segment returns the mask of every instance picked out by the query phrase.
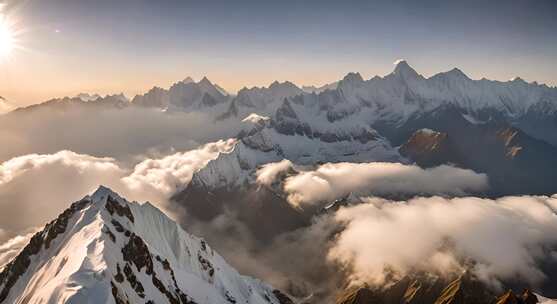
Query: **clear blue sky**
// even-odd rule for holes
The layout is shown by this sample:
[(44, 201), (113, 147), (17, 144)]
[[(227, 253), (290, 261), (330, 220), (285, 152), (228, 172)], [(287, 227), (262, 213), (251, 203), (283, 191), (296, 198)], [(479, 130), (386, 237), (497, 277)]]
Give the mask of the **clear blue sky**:
[(251, 1), (79, 0), (28, 0), (24, 1), (9, 1), (5, 13), (17, 20), (17, 27), (22, 32), (18, 38), (21, 49), (11, 53), (9, 60), (0, 60), (0, 94), (19, 104), (27, 104), (62, 95), (70, 95), (81, 91), (107, 93), (123, 92), (130, 95), (143, 91), (154, 85), (166, 87), (175, 81), (191, 76), (198, 79), (205, 75), (231, 92), (244, 86), (267, 85), (274, 80), (291, 80), (298, 84), (322, 84), (334, 81), (351, 71), (360, 72), (365, 78), (389, 73), (395, 60), (403, 57), (419, 72), (426, 76), (458, 66), (471, 77), (507, 80), (516, 76), (553, 85), (557, 85), (557, 1), (550, 0), (440, 1), (311, 1)]

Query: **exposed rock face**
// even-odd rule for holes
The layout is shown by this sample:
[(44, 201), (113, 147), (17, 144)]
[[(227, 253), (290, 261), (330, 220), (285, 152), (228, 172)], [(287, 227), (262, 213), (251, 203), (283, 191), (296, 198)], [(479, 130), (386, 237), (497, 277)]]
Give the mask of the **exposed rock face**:
[(538, 297), (534, 294), (528, 289), (525, 289), (522, 294), (516, 294), (511, 290), (508, 291), (502, 295), (497, 299), (496, 304), (533, 304), (540, 303)]
[(453, 163), (458, 164), (462, 162), (461, 158), (454, 149), (448, 134), (435, 131), (428, 129), (420, 129), (413, 134), (408, 141), (399, 148), (399, 152), (404, 156), (416, 162), (419, 166), (426, 167), (430, 167), (437, 166), (441, 164)]
[(465, 274), (451, 281), (432, 276), (425, 276), (421, 275), (410, 277), (405, 277), (399, 281), (383, 287), (377, 288), (364, 287), (354, 288), (340, 295), (335, 303), (339, 304), (396, 304), (400, 303), (415, 304), (518, 304), (532, 304), (539, 303), (537, 296), (527, 289), (521, 294), (516, 294), (511, 290), (501, 295), (491, 289), (479, 280)]
[(36, 234), (22, 251), (0, 274), (0, 303), (167, 303), (171, 304), (220, 303), (244, 303), (273, 304), (286, 303), (287, 296), (280, 293), (277, 297), (275, 289), (257, 280), (241, 276), (203, 241), (188, 234), (150, 204), (130, 203), (108, 189), (102, 187), (93, 194), (74, 204), (40, 232)]
[[(555, 192), (555, 185), (548, 181), (557, 179), (557, 172), (551, 168), (557, 165), (557, 148), (547, 143), (534, 138), (516, 128), (505, 123), (491, 122), (480, 124), (471, 124), (468, 120), (464, 119), (461, 112), (453, 107), (446, 107), (408, 121), (408, 123), (398, 128), (396, 132), (390, 133), (390, 139), (394, 141), (401, 140), (400, 153), (422, 166), (433, 166), (445, 163), (451, 163), (461, 167), (468, 168), (488, 175), (490, 184), (490, 195), (537, 194), (550, 194)], [(429, 128), (437, 132), (423, 132), (422, 128)], [(403, 134), (407, 134), (407, 141), (400, 138)]]

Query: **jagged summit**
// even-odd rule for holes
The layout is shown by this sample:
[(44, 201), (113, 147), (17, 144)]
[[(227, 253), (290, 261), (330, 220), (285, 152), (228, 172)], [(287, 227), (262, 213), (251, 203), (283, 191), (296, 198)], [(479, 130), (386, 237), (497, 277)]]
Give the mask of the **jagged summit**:
[(198, 83), (199, 84), (206, 85), (210, 86), (208, 85), (212, 86), (213, 84), (205, 75)]
[(359, 83), (364, 81), (360, 73), (356, 72), (350, 72), (340, 81), (343, 83)]
[(80, 94), (74, 96), (84, 101), (93, 101), (98, 99), (102, 97), (98, 94), (78, 93)]
[(447, 72), (441, 73), (440, 74), (440, 75), (444, 75), (445, 77), (449, 77), (453, 79), (460, 80), (468, 80), (470, 79), (463, 71), (456, 67)]
[(216, 303), (266, 303), (279, 304), (285, 299), (283, 294), (258, 280), (242, 276), (235, 270), (203, 240), (189, 234), (151, 204), (141, 204), (129, 202), (107, 187), (100, 186), (94, 193), (73, 204), (56, 219), (45, 226), (43, 230), (34, 235), (29, 243), (0, 273), (0, 303), (115, 303), (167, 303), (171, 304)]
[(90, 195), (90, 197), (93, 202), (97, 202), (102, 200), (102, 199), (107, 197), (107, 196), (111, 195), (115, 197), (119, 197), (119, 195), (109, 188), (105, 186), (101, 185)]
[(195, 82), (193, 78), (189, 76), (188, 76), (183, 80), (180, 82), (187, 83), (191, 83)]
[(405, 80), (417, 78), (421, 77), (407, 62), (406, 60), (398, 60), (395, 64), (395, 68), (393, 72), (389, 75), (392, 75), (400, 78)]
[(524, 79), (518, 76), (516, 77), (515, 77), (512, 79), (511, 80), (512, 82), (524, 84), (528, 84)]

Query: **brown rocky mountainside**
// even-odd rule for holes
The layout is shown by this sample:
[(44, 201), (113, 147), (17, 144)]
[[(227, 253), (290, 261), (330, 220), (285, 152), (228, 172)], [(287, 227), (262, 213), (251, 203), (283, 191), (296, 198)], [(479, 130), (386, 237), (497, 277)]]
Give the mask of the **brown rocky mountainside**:
[(490, 189), (488, 195), (492, 196), (511, 195), (527, 193), (548, 195), (554, 193), (555, 182), (553, 182), (557, 177), (557, 171), (553, 170), (557, 164), (557, 148), (549, 144), (531, 137), (519, 129), (508, 125), (487, 125), (465, 126), (457, 128), (418, 129), (403, 142), (399, 149), (400, 154), (422, 167), (431, 167), (443, 164), (451, 164), (489, 175)]
[(367, 286), (352, 288), (348, 290), (337, 298), (336, 304), (448, 304), (531, 304), (540, 303), (535, 294), (526, 288), (522, 293), (516, 293), (511, 290), (504, 293), (492, 291), (484, 284), (470, 275), (466, 274), (452, 280), (446, 280), (435, 276), (421, 275), (411, 277), (407, 276), (396, 282), (384, 287), (378, 288), (374, 288)]
[(447, 133), (439, 132), (427, 129), (420, 129), (413, 134), (406, 143), (405, 143), (400, 147), (399, 152), (404, 156), (414, 161), (421, 166), (426, 167), (430, 167), (442, 164), (453, 163), (458, 165), (462, 163), (457, 151), (454, 149), (454, 145), (450, 143), (449, 137)]

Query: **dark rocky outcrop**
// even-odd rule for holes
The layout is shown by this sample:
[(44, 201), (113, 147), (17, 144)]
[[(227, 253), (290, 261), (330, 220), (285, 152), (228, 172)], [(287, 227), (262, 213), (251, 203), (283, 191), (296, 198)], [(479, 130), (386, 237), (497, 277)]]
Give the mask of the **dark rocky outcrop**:
[(462, 162), (459, 152), (454, 149), (454, 145), (448, 135), (449, 134), (430, 130), (423, 130), (423, 129), (415, 132), (399, 149), (401, 155), (412, 160), (422, 167), (431, 167), (449, 163), (457, 164), (461, 164)]
[(107, 198), (107, 201), (105, 207), (110, 214), (112, 215), (116, 214), (122, 217), (127, 217), (132, 223), (134, 222), (134, 218), (130, 208), (127, 205), (123, 206), (116, 200), (109, 195)]
[(294, 302), (286, 295), (279, 290), (275, 290), (277, 289), (273, 290), (273, 295), (278, 299), (280, 304), (294, 304)]
[(421, 275), (407, 276), (393, 283), (387, 284), (381, 287), (374, 287), (364, 286), (356, 288), (352, 288), (341, 294), (337, 299), (336, 304), (398, 304), (402, 303), (407, 304), (534, 304), (539, 303), (538, 298), (531, 291), (527, 289), (521, 294), (517, 294), (510, 290), (502, 294), (492, 289), (478, 279), (467, 273), (451, 280), (443, 279), (435, 276), (425, 275)]

